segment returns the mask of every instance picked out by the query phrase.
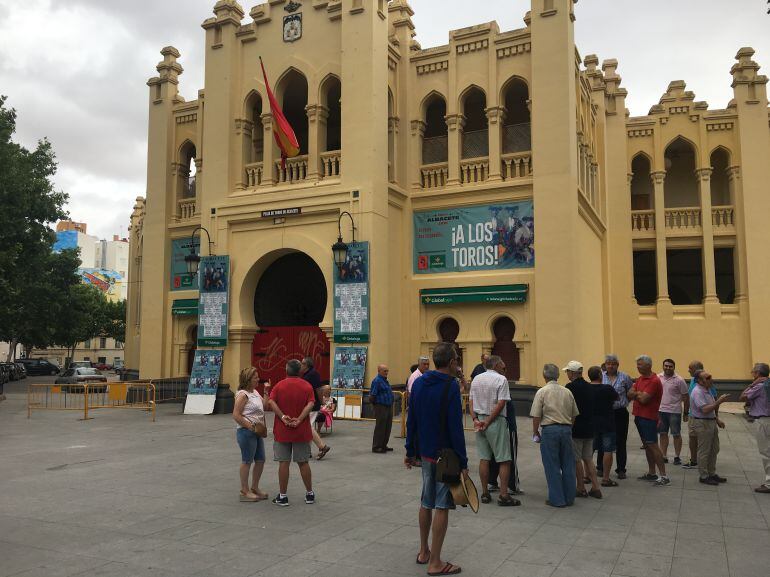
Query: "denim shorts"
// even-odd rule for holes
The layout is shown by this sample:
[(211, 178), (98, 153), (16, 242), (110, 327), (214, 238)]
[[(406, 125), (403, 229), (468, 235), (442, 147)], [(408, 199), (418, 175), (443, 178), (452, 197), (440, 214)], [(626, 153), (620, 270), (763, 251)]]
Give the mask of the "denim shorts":
[(237, 441), (241, 451), (243, 464), (250, 464), (253, 462), (265, 462), (265, 454), (264, 439), (260, 437), (252, 431), (244, 428), (238, 427), (236, 434)]
[(682, 417), (680, 413), (675, 413), (659, 412), (658, 433), (668, 433), (670, 428), (670, 432), (673, 437), (681, 437), (681, 427)]
[(656, 420), (635, 416), (635, 423), (641, 439), (644, 444), (657, 444), (658, 440), (657, 433), (657, 422)]
[(617, 449), (617, 435), (615, 431), (611, 431), (609, 432), (597, 433), (594, 439), (594, 450), (598, 451), (602, 451), (605, 453), (614, 453)]
[(436, 481), (436, 464), (423, 459), (422, 464), (422, 478), (423, 484), (421, 498), (421, 506), (426, 509), (445, 509), (455, 509), (455, 505), (452, 498), (451, 493), (447, 484)]

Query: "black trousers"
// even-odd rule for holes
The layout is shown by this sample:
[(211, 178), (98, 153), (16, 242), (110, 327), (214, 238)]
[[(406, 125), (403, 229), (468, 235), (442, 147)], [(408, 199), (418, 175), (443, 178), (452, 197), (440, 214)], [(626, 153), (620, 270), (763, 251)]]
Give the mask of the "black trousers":
[[(508, 487), (510, 492), (518, 492), (520, 489), (519, 476), (517, 464), (517, 456), (518, 440), (517, 431), (512, 431), (508, 428), (512, 456)], [(490, 467), (489, 482), (495, 484), (499, 484), (499, 465), (493, 457), (490, 461)], [(481, 490), (486, 493), (486, 486)]]
[[(627, 452), (627, 442), (629, 423), (629, 413), (626, 407), (614, 410), (616, 436), (617, 440), (616, 457), (616, 473), (621, 472), (626, 472)], [(603, 452), (600, 446), (597, 452), (597, 469), (603, 469)]]
[(386, 449), (391, 434), (392, 424), (392, 407), (386, 405), (374, 404), (375, 426), (373, 436), (372, 449)]

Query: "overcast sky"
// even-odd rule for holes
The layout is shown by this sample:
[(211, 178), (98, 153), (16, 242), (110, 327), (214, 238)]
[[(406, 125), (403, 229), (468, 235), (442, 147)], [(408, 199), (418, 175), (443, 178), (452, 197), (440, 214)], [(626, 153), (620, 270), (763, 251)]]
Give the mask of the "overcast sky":
[[(194, 100), (203, 80), (203, 20), (209, 16), (216, 0), (0, 0), (0, 92), (18, 112), (17, 141), (31, 148), (42, 136), (51, 139), (59, 161), (56, 185), (70, 195), (69, 209), (72, 219), (87, 222), (91, 233), (103, 237), (125, 233), (135, 197), (145, 193), (148, 78), (154, 75), (162, 46), (175, 45), (182, 54), (181, 95)], [(596, 53), (600, 60), (617, 57), (624, 86), (629, 90), (628, 105), (633, 115), (644, 115), (665, 90), (670, 80), (683, 79), (699, 100), (706, 100), (712, 108), (724, 108), (731, 97), (729, 70), (739, 47), (752, 45), (757, 51), (755, 57), (767, 75), (770, 68), (770, 15), (766, 15), (766, 0), (581, 0), (576, 7), (576, 39), (581, 55)], [(522, 27), (529, 0), (411, 0), (418, 39), (424, 48), (447, 43), (447, 31), (496, 19), (502, 31)], [(259, 0), (249, 0), (242, 3), (247, 13)]]

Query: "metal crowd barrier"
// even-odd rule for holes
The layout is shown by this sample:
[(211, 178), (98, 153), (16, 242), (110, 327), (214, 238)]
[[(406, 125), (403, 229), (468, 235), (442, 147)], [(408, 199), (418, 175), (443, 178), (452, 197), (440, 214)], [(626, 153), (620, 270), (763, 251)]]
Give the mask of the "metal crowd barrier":
[(186, 398), (188, 392), (189, 382), (189, 377), (185, 376), (176, 377), (157, 379), (152, 379), (151, 381), (155, 387), (157, 403), (170, 402), (183, 402)]
[[(369, 389), (359, 389), (331, 388), (331, 396), (337, 400), (337, 407), (333, 415), (335, 419), (361, 421), (374, 421), (373, 411), (368, 401)], [(399, 391), (393, 391), (394, 399), (392, 407), (393, 420), (400, 423), (400, 434), (396, 437), (405, 438), (406, 432), (406, 414), (407, 402), (406, 393)]]
[(32, 412), (40, 410), (63, 410), (78, 411), (83, 413), (81, 420), (90, 420), (89, 411), (96, 409), (115, 409), (120, 408), (146, 410), (152, 414), (152, 420), (155, 421), (155, 386), (150, 382), (132, 381), (130, 382), (89, 382), (74, 384), (28, 384), (28, 418), (31, 418)]

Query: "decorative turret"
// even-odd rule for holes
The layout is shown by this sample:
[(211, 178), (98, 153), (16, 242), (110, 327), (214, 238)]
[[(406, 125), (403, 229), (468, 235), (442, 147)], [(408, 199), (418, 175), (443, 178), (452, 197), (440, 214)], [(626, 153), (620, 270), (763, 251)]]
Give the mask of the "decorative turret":
[(767, 105), (767, 97), (766, 86), (768, 82), (768, 76), (757, 74), (760, 68), (759, 64), (752, 60), (752, 56), (756, 53), (752, 47), (743, 47), (738, 52), (736, 56), (737, 63), (732, 66), (731, 73), (733, 77), (732, 88), (733, 88), (737, 99), (741, 98), (748, 104), (762, 104)]
[(158, 103), (167, 97), (171, 97), (174, 102), (183, 102), (182, 97), (178, 95), (178, 78), (183, 72), (183, 67), (176, 61), (180, 57), (180, 53), (174, 46), (166, 46), (160, 52), (164, 59), (156, 66), (159, 76), (148, 79), (147, 85), (151, 87), (151, 95), (154, 102)]

